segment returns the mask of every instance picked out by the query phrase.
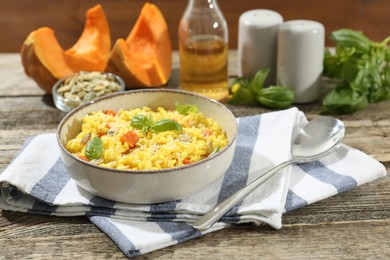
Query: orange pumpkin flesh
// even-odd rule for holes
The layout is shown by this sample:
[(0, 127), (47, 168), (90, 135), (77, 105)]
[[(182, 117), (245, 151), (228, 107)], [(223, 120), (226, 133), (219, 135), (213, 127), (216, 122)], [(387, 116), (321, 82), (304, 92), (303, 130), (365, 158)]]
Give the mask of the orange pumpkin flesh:
[(160, 10), (154, 4), (146, 3), (143, 7), (139, 16), (132, 30), (126, 40), (122, 39), (117, 40), (112, 50), (107, 66), (106, 70), (114, 73), (120, 76), (124, 79), (127, 88), (150, 87), (158, 87), (166, 84), (170, 77), (172, 61), (172, 47), (167, 24)]
[(88, 10), (86, 14), (86, 23), (83, 32), (77, 42), (69, 49), (65, 51), (65, 59), (68, 65), (75, 71), (104, 71), (110, 53), (111, 43), (109, 26), (106, 17), (102, 8), (100, 5), (96, 5), (96, 6)]
[(107, 21), (101, 6), (97, 5), (87, 11), (86, 18), (86, 23), (82, 35), (73, 47), (68, 50), (64, 51), (58, 42), (52, 29), (45, 27), (40, 28), (30, 33), (22, 46), (21, 53), (22, 63), (26, 74), (35, 80), (40, 87), (50, 94), (54, 83), (63, 77), (79, 71), (104, 71), (108, 58), (110, 50), (110, 33)]
[(121, 77), (125, 83), (127, 88), (132, 88), (137, 87), (146, 86), (146, 84), (150, 84), (146, 71), (142, 69), (142, 67), (130, 57), (129, 56), (128, 46), (124, 39), (118, 39), (115, 44), (112, 51), (109, 59), (107, 65), (106, 71), (111, 72)]
[(47, 27), (43, 27), (30, 33), (24, 43), (23, 42), (21, 53), (22, 63), (26, 74), (34, 79), (41, 88), (50, 93), (54, 83), (59, 79), (65, 76), (72, 74), (74, 72), (66, 64), (62, 48), (59, 44), (56, 38), (53, 30)]

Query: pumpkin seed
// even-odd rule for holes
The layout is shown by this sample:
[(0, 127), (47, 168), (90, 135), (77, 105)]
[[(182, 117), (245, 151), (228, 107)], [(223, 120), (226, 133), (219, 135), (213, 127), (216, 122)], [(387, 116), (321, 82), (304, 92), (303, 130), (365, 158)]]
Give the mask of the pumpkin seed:
[(64, 85), (57, 90), (57, 93), (61, 93), (69, 91), (71, 89), (71, 85), (67, 84), (69, 85)]
[(107, 86), (108, 85), (102, 85), (104, 84), (97, 86), (93, 88), (94, 91), (98, 91), (105, 90)]
[(78, 101), (88, 101), (93, 99), (93, 98), (102, 96), (113, 93), (119, 91), (121, 87), (113, 76), (109, 74), (105, 74), (98, 72), (82, 72), (77, 73), (76, 75), (65, 80), (63, 84), (57, 89), (57, 94), (67, 99)]

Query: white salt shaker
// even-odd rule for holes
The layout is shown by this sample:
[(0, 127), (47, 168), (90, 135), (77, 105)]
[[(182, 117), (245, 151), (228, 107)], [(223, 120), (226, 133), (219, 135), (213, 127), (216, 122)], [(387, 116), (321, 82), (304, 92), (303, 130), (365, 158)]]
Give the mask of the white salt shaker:
[(239, 18), (238, 39), (238, 76), (253, 77), (259, 69), (271, 69), (264, 85), (267, 86), (271, 84), (274, 85), (276, 82), (276, 69), (277, 47), (277, 38), (279, 25), (283, 23), (283, 17), (278, 13), (274, 11), (265, 9), (257, 9), (244, 12)]
[(319, 22), (308, 20), (293, 20), (283, 23), (279, 28), (278, 37), (277, 80), (278, 85), (294, 88), (296, 92), (295, 103), (306, 103), (314, 101), (320, 97), (322, 85), (322, 76), (323, 66), (325, 33), (324, 26)]

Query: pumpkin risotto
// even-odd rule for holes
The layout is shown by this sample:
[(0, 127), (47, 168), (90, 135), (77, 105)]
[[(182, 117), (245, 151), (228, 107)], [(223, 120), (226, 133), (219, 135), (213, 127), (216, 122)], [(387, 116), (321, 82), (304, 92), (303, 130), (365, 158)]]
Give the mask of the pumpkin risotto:
[(103, 167), (130, 170), (156, 170), (181, 166), (202, 160), (226, 146), (228, 142), (225, 132), (212, 118), (207, 118), (201, 113), (197, 111), (197, 107), (193, 105), (184, 105), (176, 104), (176, 110), (169, 110), (159, 107), (155, 110), (145, 107), (128, 110), (122, 109), (116, 112), (111, 110), (93, 112), (84, 116), (81, 132), (73, 139), (67, 142), (66, 148), (74, 155), (82, 159)]

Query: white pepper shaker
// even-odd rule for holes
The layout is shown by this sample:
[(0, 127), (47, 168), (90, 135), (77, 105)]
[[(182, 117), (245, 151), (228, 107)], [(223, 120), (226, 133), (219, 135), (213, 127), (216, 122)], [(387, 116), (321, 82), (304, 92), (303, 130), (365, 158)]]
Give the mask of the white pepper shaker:
[(279, 25), (283, 23), (283, 17), (278, 13), (274, 11), (265, 9), (257, 9), (244, 12), (239, 18), (238, 39), (238, 76), (253, 77), (259, 69), (270, 69), (269, 74), (264, 84), (266, 86), (276, 84), (276, 69), (277, 47), (277, 38)]
[(323, 66), (325, 33), (324, 26), (319, 22), (308, 20), (294, 20), (283, 23), (279, 28), (278, 38), (277, 77), (277, 81), (278, 85), (294, 88), (296, 92), (295, 99), (295, 103), (306, 103), (315, 101), (320, 97), (322, 86), (322, 76)]

